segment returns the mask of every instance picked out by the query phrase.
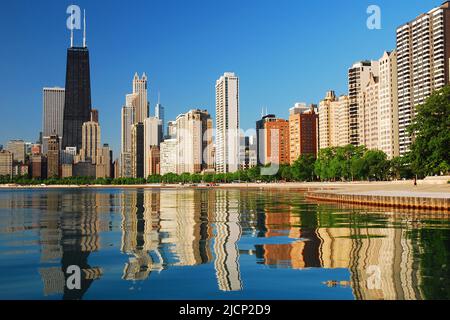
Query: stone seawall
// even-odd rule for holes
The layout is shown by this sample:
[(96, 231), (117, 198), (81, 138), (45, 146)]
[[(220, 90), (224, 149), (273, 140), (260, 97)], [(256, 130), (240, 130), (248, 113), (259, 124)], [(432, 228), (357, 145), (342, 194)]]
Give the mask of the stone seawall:
[(325, 192), (306, 192), (306, 199), (319, 201), (343, 203), (359, 205), (364, 205), (382, 207), (430, 210), (436, 210), (450, 212), (450, 198), (437, 198), (427, 197), (405, 196), (392, 196), (370, 195), (345, 194)]

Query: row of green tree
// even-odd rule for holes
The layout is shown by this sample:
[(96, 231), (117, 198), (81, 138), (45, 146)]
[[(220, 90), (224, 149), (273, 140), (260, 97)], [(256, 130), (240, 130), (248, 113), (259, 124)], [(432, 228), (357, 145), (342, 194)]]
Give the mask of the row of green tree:
[[(393, 178), (408, 177), (413, 175), (403, 163), (399, 164), (400, 158), (389, 161), (383, 152), (368, 150), (363, 147), (355, 147), (350, 145), (345, 147), (332, 148), (321, 150), (317, 159), (310, 155), (304, 155), (291, 165), (256, 167), (246, 170), (241, 170), (234, 173), (220, 174), (194, 174), (184, 173), (179, 175), (172, 173), (164, 175), (151, 175), (147, 179), (139, 178), (106, 178), (96, 179), (92, 177), (80, 177), (40, 179), (33, 179), (25, 176), (15, 177), (0, 177), (0, 183), (5, 184), (11, 183), (23, 185), (115, 185), (131, 185), (151, 183), (164, 183), (168, 184), (187, 183), (221, 183), (244, 182), (268, 182), (287, 181), (291, 182), (318, 181), (335, 181), (340, 180), (344, 181), (365, 180), (385, 180)], [(275, 174), (266, 174), (263, 169), (269, 171)]]

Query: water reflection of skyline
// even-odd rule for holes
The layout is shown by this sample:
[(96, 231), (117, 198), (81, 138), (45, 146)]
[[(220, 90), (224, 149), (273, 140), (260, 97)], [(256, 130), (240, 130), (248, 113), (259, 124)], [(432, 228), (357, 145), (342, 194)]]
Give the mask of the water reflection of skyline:
[[(245, 281), (242, 277), (240, 261), (243, 255), (252, 255), (256, 263), (272, 268), (287, 268), (300, 271), (315, 268), (348, 270), (350, 275), (348, 282), (356, 299), (423, 299), (421, 265), (414, 250), (417, 245), (409, 234), (412, 225), (398, 223), (395, 215), (382, 215), (373, 221), (364, 221), (366, 215), (343, 211), (333, 212), (330, 207), (303, 203), (301, 198), (288, 193), (229, 190), (105, 190), (101, 192), (92, 191), (21, 193), (12, 193), (10, 199), (0, 198), (0, 208), (10, 210), (11, 214), (2, 217), (1, 233), (22, 232), (26, 229), (38, 231), (41, 266), (39, 270), (45, 296), (60, 294), (63, 299), (82, 299), (95, 281), (101, 281), (104, 271), (101, 266), (92, 266), (89, 261), (91, 254), (102, 250), (102, 232), (121, 231), (120, 251), (128, 258), (123, 267), (122, 280), (127, 281), (140, 281), (151, 279), (152, 272), (161, 272), (172, 267), (182, 268), (210, 264), (214, 266), (218, 290), (225, 292), (245, 290)], [(69, 265), (78, 265), (82, 270), (82, 290), (67, 290), (65, 284), (67, 279), (66, 270)], [(238, 245), (242, 237), (251, 237), (262, 239), (250, 250), (240, 250)], [(381, 277), (377, 288), (370, 288), (369, 284), (371, 275), (368, 271), (373, 265), (379, 269)], [(120, 213), (120, 226), (115, 226), (112, 220)], [(40, 208), (40, 213), (26, 214), (30, 208)], [(336, 285), (338, 279), (329, 279), (328, 285)]]
[[(89, 254), (100, 250), (100, 232), (109, 230), (108, 225), (100, 221), (98, 207), (110, 205), (108, 198), (102, 198), (100, 194), (92, 193), (80, 193), (68, 194), (49, 193), (46, 198), (36, 198), (36, 201), (45, 202), (34, 204), (47, 209), (46, 213), (39, 222), (41, 257), (42, 263), (60, 264), (60, 267), (43, 267), (39, 270), (44, 286), (44, 295), (63, 294), (63, 299), (75, 300), (81, 299), (95, 280), (101, 278), (102, 270), (98, 267), (91, 267), (88, 262)], [(71, 265), (79, 266), (81, 270), (81, 290), (68, 290), (66, 284), (68, 277), (66, 270)]]

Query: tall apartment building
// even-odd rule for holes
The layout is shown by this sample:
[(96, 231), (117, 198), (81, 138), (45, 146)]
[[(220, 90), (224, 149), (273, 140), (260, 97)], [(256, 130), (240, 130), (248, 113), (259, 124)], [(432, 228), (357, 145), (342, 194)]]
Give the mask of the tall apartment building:
[(26, 149), (25, 142), (22, 140), (10, 140), (7, 144), (6, 149), (12, 153), (14, 158), (14, 162), (23, 163), (25, 163), (26, 157)]
[(362, 90), (367, 87), (367, 85), (370, 80), (370, 75), (372, 74), (376, 77), (378, 77), (378, 61), (362, 61), (356, 63), (349, 69), (348, 74), (349, 100), (349, 140), (350, 144), (357, 145), (359, 144), (359, 111), (360, 107), (359, 102), (359, 96)]
[(216, 149), (215, 153), (216, 165), (216, 172), (221, 173), (236, 172), (239, 168), (239, 145), (240, 141), (239, 128), (239, 78), (233, 73), (226, 73), (216, 81)]
[(42, 120), (43, 144), (43, 154), (47, 153), (48, 147), (48, 140), (51, 134), (56, 134), (62, 139), (63, 131), (64, 112), (65, 92), (64, 88), (53, 87), (55, 88), (43, 88), (43, 116)]
[(398, 106), (397, 71), (397, 53), (395, 50), (391, 52), (385, 52), (379, 61), (379, 109), (378, 132), (378, 149), (386, 153), (390, 159), (399, 155), (399, 129)]
[(40, 154), (33, 154), (30, 159), (31, 177), (35, 179), (47, 178), (47, 159), (44, 155)]
[(289, 121), (283, 119), (277, 118), (268, 118), (264, 125), (264, 153), (265, 165), (270, 164), (290, 164), (290, 128)]
[(257, 145), (256, 140), (257, 142), (256, 136), (252, 135), (246, 137), (243, 133), (241, 136), (241, 149), (240, 166), (240, 170), (247, 170), (249, 169), (257, 166)]
[(257, 160), (257, 164), (261, 166), (266, 164), (267, 163), (266, 158), (266, 142), (265, 123), (269, 121), (272, 121), (276, 119), (276, 115), (272, 114), (265, 114), (267, 115), (262, 115), (261, 119), (256, 122), (256, 133), (257, 145), (256, 150)]
[(176, 122), (174, 121), (169, 121), (168, 123), (166, 137), (168, 139), (172, 139), (176, 138), (176, 131), (177, 127), (176, 126)]
[(358, 144), (363, 145), (370, 149), (380, 150), (386, 153), (389, 159), (399, 155), (398, 132), (398, 110), (397, 87), (397, 66), (396, 51), (391, 52), (385, 52), (381, 58), (376, 63), (372, 63), (372, 71), (369, 72), (364, 85), (360, 88), (357, 101), (358, 109)]
[(144, 120), (144, 177), (148, 177), (149, 175), (154, 174), (150, 164), (151, 160), (151, 155), (150, 151), (151, 151), (153, 147), (159, 147), (160, 143), (162, 139), (162, 122), (159, 118), (153, 117), (149, 117)]
[(173, 139), (167, 139), (162, 142), (160, 146), (160, 174), (165, 175), (169, 173), (177, 174), (177, 138)]
[(7, 176), (12, 177), (13, 173), (13, 161), (14, 157), (12, 152), (5, 150), (1, 150), (0, 153), (0, 176)]
[(179, 115), (176, 120), (177, 132), (177, 163), (178, 161), (177, 170), (178, 174), (187, 173), (199, 173), (204, 170), (213, 168), (211, 150), (213, 142), (212, 137), (213, 123), (211, 117), (207, 111), (197, 109), (189, 111), (185, 114)]
[(80, 160), (83, 162), (90, 162), (94, 165), (96, 163), (97, 153), (101, 145), (101, 131), (99, 123), (94, 121), (93, 121), (95, 117), (91, 116), (91, 121), (84, 123), (82, 127), (82, 146), (80, 152)]
[(132, 160), (131, 149), (130, 152), (120, 154), (119, 167), (119, 177), (133, 177), (132, 168)]
[(379, 78), (370, 73), (369, 76), (369, 80), (366, 86), (362, 88), (358, 95), (358, 138), (359, 140), (358, 145), (363, 145), (372, 150), (374, 149), (378, 149), (378, 122), (379, 100)]
[(289, 152), (290, 150), (290, 163), (293, 164), (301, 155), (308, 154), (316, 156), (318, 151), (318, 116), (315, 111), (315, 106), (311, 105), (309, 111), (304, 111), (304, 109), (297, 106), (290, 109), (289, 125), (290, 129), (289, 135), (290, 143)]
[(111, 150), (108, 144), (105, 144), (101, 147), (99, 147), (97, 153), (95, 162), (96, 166), (96, 178), (107, 178), (111, 177), (111, 169), (112, 163), (111, 154)]
[(47, 164), (47, 177), (50, 178), (59, 177), (60, 157), (60, 139), (58, 135), (51, 135), (48, 141)]
[(409, 150), (412, 140), (408, 132), (408, 127), (412, 122), (415, 115), (415, 110), (417, 106), (422, 104), (434, 91), (440, 89), (450, 82), (449, 78), (450, 66), (450, 2), (448, 1), (438, 7), (433, 9), (426, 13), (422, 14), (415, 19), (397, 28), (397, 53), (398, 75), (398, 97), (399, 119), (399, 155), (405, 155)]
[(160, 147), (156, 146), (152, 146), (149, 151), (149, 155), (147, 160), (149, 169), (148, 170), (148, 175), (156, 175), (160, 174)]
[(319, 149), (339, 146), (339, 111), (340, 102), (336, 96), (334, 91), (328, 91), (326, 95), (325, 99), (320, 102), (318, 115), (319, 119)]
[(339, 97), (338, 102), (339, 105), (338, 110), (339, 131), (338, 136), (338, 146), (345, 146), (350, 144), (350, 114), (349, 110), (350, 106), (350, 101), (349, 96), (345, 95)]
[(120, 167), (120, 177), (131, 177), (131, 128), (135, 121), (135, 108), (127, 98), (127, 105), (123, 106), (121, 112), (121, 144)]
[(132, 177), (137, 178), (144, 178), (144, 127), (143, 123), (134, 123), (131, 128), (131, 169)]

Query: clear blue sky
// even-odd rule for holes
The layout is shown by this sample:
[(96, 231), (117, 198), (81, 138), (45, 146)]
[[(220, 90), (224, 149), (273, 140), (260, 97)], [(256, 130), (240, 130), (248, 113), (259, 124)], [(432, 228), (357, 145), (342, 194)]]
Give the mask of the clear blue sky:
[[(215, 107), (214, 88), (216, 79), (226, 71), (236, 72), (241, 82), (241, 128), (253, 128), (263, 106), (280, 117), (287, 117), (289, 108), (296, 102), (318, 103), (331, 88), (341, 95), (347, 92), (347, 69), (356, 61), (367, 59), (378, 59), (384, 51), (395, 49), (395, 28), (440, 4), (444, 0), (371, 0), (310, 1), (302, 0), (190, 0), (88, 0), (71, 1), (59, 0), (4, 0), (0, 12), (0, 107), (1, 111), (0, 144), (15, 138), (35, 142), (41, 129), (43, 86), (65, 86), (66, 49), (69, 45), (69, 32), (66, 28), (66, 7), (74, 2), (86, 9), (88, 17), (88, 46), (90, 50), (92, 95), (93, 106), (99, 109), (103, 143), (109, 143), (117, 151), (120, 145), (120, 109), (131, 86), (133, 74), (145, 72), (149, 75), (151, 114), (157, 99), (157, 92), (161, 91), (161, 101), (166, 109), (166, 120), (174, 119), (178, 114), (195, 107), (207, 108), (213, 116)], [(372, 4), (380, 5), (382, 12), (382, 30), (368, 30), (366, 8)], [(81, 32), (76, 39), (81, 44)]]

